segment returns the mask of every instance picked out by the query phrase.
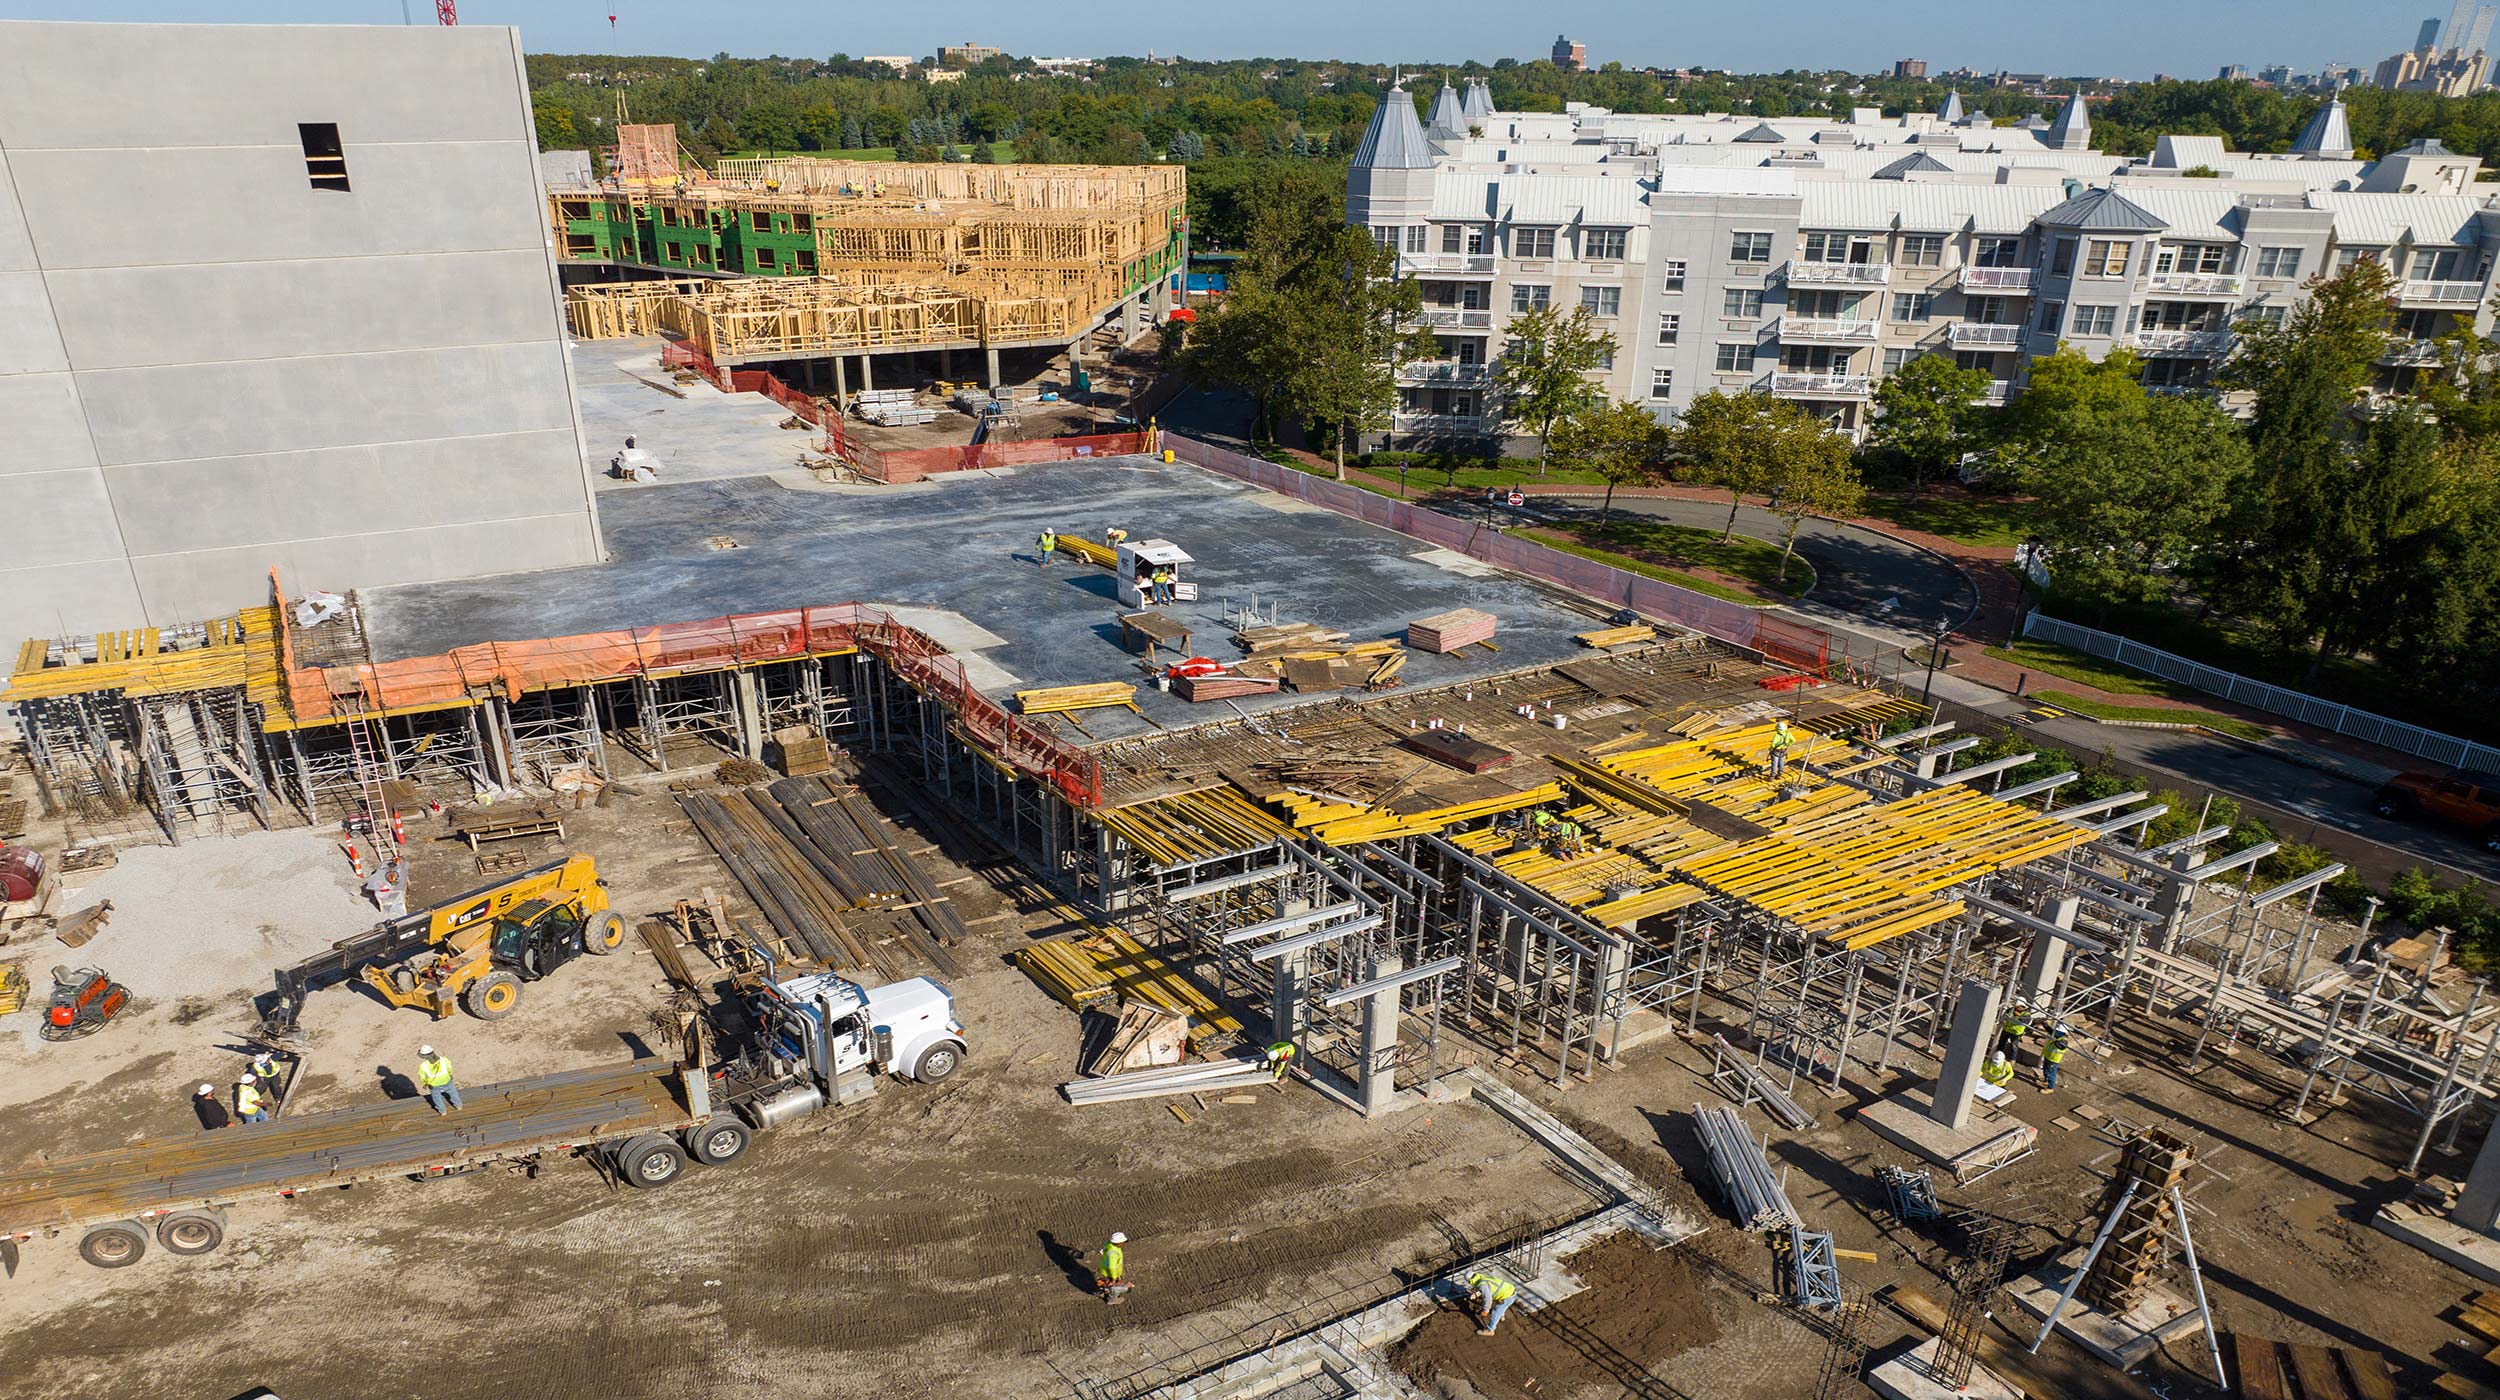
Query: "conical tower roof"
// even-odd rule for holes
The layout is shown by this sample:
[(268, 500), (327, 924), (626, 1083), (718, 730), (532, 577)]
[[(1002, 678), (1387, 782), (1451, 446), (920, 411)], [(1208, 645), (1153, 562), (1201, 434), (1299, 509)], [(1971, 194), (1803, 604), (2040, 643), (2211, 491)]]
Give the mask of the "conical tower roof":
[(2354, 147), (2347, 110), (2340, 98), (2331, 98), (2312, 118), (2291, 148), (2294, 154), (2320, 159), (2345, 160), (2354, 157)]
[(1957, 90), (1949, 90), (1948, 95), (1938, 114), (1939, 120), (1945, 123), (1958, 123), (1964, 119), (1964, 112)]
[(2078, 85), (2047, 132), (2046, 143), (2052, 148), (2062, 150), (2084, 150), (2089, 148), (2091, 124), (2087, 105)]
[(1489, 89), (1489, 80), (1478, 78), (1471, 81), (1462, 97), (1462, 111), (1471, 123), (1479, 123), (1491, 117), (1496, 110)]
[(1410, 97), (1400, 82), (1393, 85), (1384, 96), (1352, 158), (1353, 166), (1376, 169), (1429, 169), (1433, 163), (1429, 141)]
[(1445, 79), (1431, 106), (1431, 116), (1426, 128), (1428, 136), (1434, 139), (1450, 139), (1464, 136), (1468, 123), (1462, 107), (1457, 88)]

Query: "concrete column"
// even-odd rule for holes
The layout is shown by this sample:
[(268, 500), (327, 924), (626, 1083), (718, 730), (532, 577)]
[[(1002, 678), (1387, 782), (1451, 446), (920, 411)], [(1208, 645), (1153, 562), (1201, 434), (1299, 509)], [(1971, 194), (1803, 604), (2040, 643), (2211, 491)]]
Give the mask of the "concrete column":
[(1935, 1086), (1928, 1117), (1949, 1129), (1960, 1130), (1968, 1125), (1972, 1093), (1979, 1081), (1982, 1063), (1998, 1032), (2002, 989), (1995, 984), (1969, 978), (1962, 987), (1942, 1069)]
[(1149, 293), (1149, 303), (1152, 319), (1157, 323), (1167, 320), (1173, 303), (1168, 276), (1156, 280)]
[[(2195, 885), (2181, 877), (2165, 881), (2152, 906), (2153, 912), (2160, 916), (2159, 949), (2165, 953), (2170, 952), (2192, 906)], [(2207, 858), (2201, 849), (2179, 852), (2172, 860), (2173, 868), (2183, 874), (2204, 864)]]
[(993, 346), (985, 350), (987, 382), (987, 387), (994, 389), (1001, 384), (1000, 356), (998, 349)]
[(1269, 1041), (1297, 1041), (1305, 1027), (1308, 972), (1308, 958), (1302, 954), (1290, 954), (1275, 960)]
[(1935, 778), (1937, 765), (1942, 755), (1934, 754), (1923, 754), (1916, 759), (1915, 774), (1919, 779), (1931, 780)]
[[(2039, 933), (2035, 938), (2023, 965), (2018, 985), (2018, 995), (2036, 1010), (2044, 1013), (2056, 991), (2071, 946), (2064, 940)], [(2061, 928), (2072, 929), (2080, 909), (2080, 899), (2071, 895), (2052, 898), (2041, 912), (2043, 918)]]
[(2491, 1233), (2500, 1228), (2500, 1124), (2486, 1134), (2449, 1217), (2458, 1225), (2483, 1233)]
[(738, 670), (730, 673), (732, 684), (732, 699), (741, 740), (741, 751), (746, 758), (759, 762), (764, 759), (764, 735), (762, 707), (756, 678), (752, 671)]
[(831, 358), (835, 389), (835, 393), (837, 408), (847, 401), (848, 394), (846, 356), (836, 355)]
[[(1630, 969), (1630, 951), (1627, 943), (1606, 943), (1598, 946), (1598, 962), (1595, 971), (1599, 1007), (1607, 1006), (1624, 992)], [(1603, 1053), (1610, 1061), (1619, 1047), (1614, 1043), (1622, 1028), (1610, 1016), (1604, 1023), (1605, 1042)], [(1624, 933), (1628, 940), (1628, 928)]]
[(860, 357), (860, 384), (863, 392), (873, 389), (872, 357), (868, 354), (863, 352)]
[(951, 347), (941, 347), (939, 351), (940, 365), (940, 377), (951, 381), (954, 377), (953, 358), (953, 352)]
[[(1388, 1112), (1394, 1096), (1394, 1068), (1398, 1040), (1400, 993), (1395, 987), (1371, 995), (1365, 1002), (1363, 1031), (1364, 1049), (1362, 1081), (1358, 1089), (1366, 1118)], [(1402, 959), (1393, 954), (1374, 959), (1368, 973), (1374, 978), (1392, 975), (1404, 969)]]

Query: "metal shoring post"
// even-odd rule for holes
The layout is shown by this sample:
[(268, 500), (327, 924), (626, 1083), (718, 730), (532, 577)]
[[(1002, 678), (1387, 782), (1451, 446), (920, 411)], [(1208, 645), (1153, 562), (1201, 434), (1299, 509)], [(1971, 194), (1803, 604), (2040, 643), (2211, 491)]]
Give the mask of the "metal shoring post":
[(318, 821), (310, 768), (302, 747), (299, 731), (290, 728), (285, 734), (303, 810), (308, 821)]
[(1462, 995), (1461, 1020), (1473, 1021), (1475, 1007), (1475, 990), (1478, 980), (1483, 974), (1478, 962), (1483, 908), (1482, 897), (1471, 889), (1467, 894), (1467, 911), (1465, 927), (1466, 975), (1461, 979)]
[(1553, 977), (1550, 963), (1544, 996), (1549, 1009), (1559, 1013), (1561, 1020), (1555, 1082), (1557, 1089), (1567, 1089), (1575, 1019), (1572, 1006), (1576, 1000), (1582, 961), (1577, 952), (1569, 952), (1563, 995), (1558, 1000), (1552, 996)]
[(1714, 920), (1704, 920), (1698, 932), (1700, 946), (1695, 966), (1694, 983), (1687, 1011), (1687, 1032), (1697, 1035), (1699, 1014), (1708, 980), (1711, 951), (1715, 940), (1716, 924)]
[(2072, 1300), (2081, 1282), (2106, 1243), (2121, 1217), (2142, 1183), (2140, 1179), (2130, 1179), (2119, 1201), (2110, 1212), (2083, 1259), (2065, 1285), (2056, 1302), (2043, 1319), (2039, 1330), (2027, 1351), (2036, 1354), (2050, 1333), (2057, 1318)]
[[(1514, 1060), (1518, 1058), (1522, 1036), (1522, 1027), (1526, 1014), (1526, 997), (1529, 930), (1523, 921), (1519, 921), (1517, 960), (1510, 991), (1511, 1035), (1510, 1053)], [(1516, 916), (1510, 909), (1501, 909), (1500, 927), (1505, 945), (1509, 943)]]
[(2229, 1382), (2225, 1372), (2215, 1329), (2202, 1279), (2184, 1200), (2179, 1187), (2175, 1183), (2168, 1189), (2174, 1210), (2174, 1219), (2183, 1251), (2217, 1384), (2228, 1390)]
[(2222, 1017), (2222, 992), (2229, 976), (2226, 954), (2225, 965), (2217, 967), (2214, 985), (2208, 996), (2208, 1004), (2202, 1028), (2193, 1048), (2187, 1068), (2192, 1072), (2198, 1069), (2202, 1052), (2214, 1026)]
[(2339, 991), (2331, 1006), (2324, 1033), (2320, 1037), (2317, 1051), (2313, 1056), (2301, 1090), (2288, 1116), (2291, 1122), (2300, 1123), (2307, 1099), (2326, 1060), (2333, 1053), (2332, 1046), (2349, 991), (2348, 987)]
[(1832, 1075), (1832, 1087), (1836, 1092), (1841, 1088), (1843, 1072), (1855, 1031), (1855, 1022), (1864, 970), (1864, 961), (1852, 953), (1849, 957), (1849, 968)]
[(2468, 1045), (2464, 1029), (2478, 1007), (2485, 985), (2477, 980), (2464, 1012), (2456, 1020), (2457, 1029), (2453, 1036), (2454, 1046), (2438, 1083), (2426, 1100), (2428, 1106), (2406, 1170), (2408, 1176), (2415, 1173), (2437, 1126), (2450, 1088), (2456, 1078)]
[(658, 684), (646, 676), (637, 678), (636, 688), (638, 715), (652, 762), (661, 773), (669, 772), (665, 731), (659, 716)]
[[(2363, 1005), (2356, 1013), (2355, 1033), (2357, 1038), (2367, 1036), (2370, 1011), (2376, 1006), (2389, 969), (2388, 961), (2383, 957), (2379, 961), (2378, 971)], [(2338, 1058), (2336, 1074), (2327, 1097), (2328, 1104), (2340, 1103), (2353, 1056), (2348, 1054)]]

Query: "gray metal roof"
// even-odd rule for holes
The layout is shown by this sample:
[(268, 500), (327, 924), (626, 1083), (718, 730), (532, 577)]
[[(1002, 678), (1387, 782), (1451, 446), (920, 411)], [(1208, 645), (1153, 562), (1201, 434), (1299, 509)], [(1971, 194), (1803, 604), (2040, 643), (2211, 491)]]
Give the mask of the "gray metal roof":
[(2062, 149), (2078, 149), (2089, 145), (2090, 121), (2088, 108), (2078, 86), (2048, 130), (2047, 143)]
[(1462, 112), (1473, 122), (1480, 122), (1494, 115), (1495, 109), (1489, 90), (1489, 80), (1478, 78), (1470, 81), (1461, 101)]
[(1781, 132), (1764, 121), (1733, 139), (1738, 142), (1765, 143), (1782, 143), (1787, 139)]
[(2168, 227), (2166, 222), (2141, 206), (2109, 189), (2096, 188), (2084, 191), (2038, 216), (2040, 224), (2083, 230), (2136, 233), (2162, 231)]
[(1954, 168), (1922, 150), (1883, 166), (1870, 178), (1886, 180), (1900, 180), (1910, 173), (1951, 172)]
[(2350, 159), (2354, 153), (2354, 145), (2347, 112), (2341, 98), (2331, 98), (2312, 118), (2291, 148), (2294, 154), (2314, 156), (2324, 159)]
[(1382, 99), (1352, 159), (1353, 166), (1376, 169), (1429, 169), (1434, 165), (1430, 145), (1412, 101), (1401, 85), (1393, 85)]
[(1468, 123), (1461, 106), (1457, 88), (1446, 80), (1432, 102), (1427, 134), (1435, 138), (1464, 137)]
[(1947, 98), (1938, 113), (1939, 120), (1946, 123), (1953, 123), (1963, 120), (1964, 112), (1957, 90), (1949, 90)]

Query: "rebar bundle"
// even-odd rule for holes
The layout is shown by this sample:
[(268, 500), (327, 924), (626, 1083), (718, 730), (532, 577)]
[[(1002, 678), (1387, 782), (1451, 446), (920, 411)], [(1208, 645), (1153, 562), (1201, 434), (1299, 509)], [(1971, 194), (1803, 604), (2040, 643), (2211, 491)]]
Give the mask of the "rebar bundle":
[(1986, 1301), (1998, 1288), (2014, 1241), (2013, 1232), (2001, 1221), (1982, 1216), (1971, 1221), (1967, 1256), (1951, 1268), (1954, 1294), (1930, 1369), (1930, 1378), (1950, 1390), (1966, 1386), (1977, 1364), (1980, 1326), (1987, 1313)]
[(1752, 1232), (1799, 1224), (1801, 1220), (1767, 1161), (1762, 1143), (1756, 1139), (1736, 1108), (1724, 1107), (1707, 1108), (1694, 1104), (1696, 1126), (1715, 1174), (1724, 1188), (1739, 1225)]
[(1867, 1346), (1862, 1335), (1863, 1321), (1871, 1306), (1869, 1298), (1862, 1291), (1847, 1295), (1833, 1317), (1828, 1347), (1825, 1351), (1813, 1396), (1815, 1400), (1839, 1400), (1853, 1391), (1867, 1352)]

